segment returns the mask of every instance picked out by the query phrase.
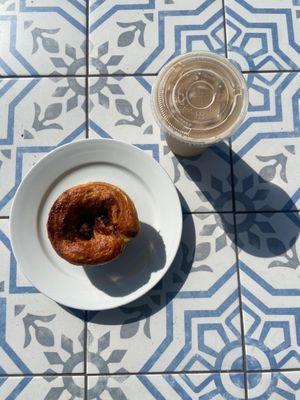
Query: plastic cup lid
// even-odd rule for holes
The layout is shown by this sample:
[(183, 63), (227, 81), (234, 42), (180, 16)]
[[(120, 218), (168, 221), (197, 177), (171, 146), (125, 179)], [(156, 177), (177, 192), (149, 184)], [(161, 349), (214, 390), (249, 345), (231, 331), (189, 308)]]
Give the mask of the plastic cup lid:
[(233, 131), (242, 121), (246, 113), (248, 102), (248, 93), (245, 81), (241, 73), (224, 57), (208, 52), (190, 52), (175, 58), (160, 71), (153, 89), (152, 98), (152, 104), (155, 116), (162, 128), (172, 135), (191, 141), (215, 141), (216, 137), (221, 139)]

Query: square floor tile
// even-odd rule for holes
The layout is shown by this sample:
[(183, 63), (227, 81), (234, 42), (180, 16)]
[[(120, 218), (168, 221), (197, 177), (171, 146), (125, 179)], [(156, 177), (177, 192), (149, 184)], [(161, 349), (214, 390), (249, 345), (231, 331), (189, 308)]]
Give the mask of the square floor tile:
[(222, 0), (208, 0), (204, 1), (190, 0), (171, 1), (137, 0), (129, 3), (111, 0), (103, 1), (94, 0), (90, 2), (90, 11), (89, 15), (90, 25), (90, 50), (89, 69), (91, 74), (113, 74), (122, 71), (126, 73), (157, 73), (164, 64), (173, 57), (182, 53), (195, 50), (207, 50), (224, 54), (224, 34)]
[(66, 1), (54, 0), (36, 0), (32, 1), (18, 0), (5, 0), (0, 2), (0, 35), (1, 39), (0, 56), (0, 75), (8, 76), (21, 75), (48, 75), (53, 74), (74, 75), (86, 73), (86, 47), (85, 43), (86, 37), (86, 0)]
[(233, 165), (235, 180), (236, 211), (267, 210), (294, 210), (299, 208), (300, 202), (300, 190), (299, 186), (300, 176), (300, 139), (299, 106), (300, 73), (263, 73), (246, 75), (249, 89), (249, 106), (246, 118), (239, 130), (232, 136), (233, 160)]
[(84, 342), (84, 324), (83, 313), (64, 308), (36, 291), (22, 274), (13, 255), (9, 239), (9, 220), (0, 220), (0, 252), (1, 256), (0, 265), (0, 374), (62, 373), (83, 373), (84, 354), (83, 350)]
[(84, 399), (84, 376), (77, 376), (51, 377), (18, 377), (0, 378), (0, 399), (32, 400), (34, 399), (55, 400), (71, 399), (75, 400)]
[(99, 374), (137, 372), (169, 372), (176, 371), (237, 370), (242, 367), (242, 355), (240, 333), (240, 323), (235, 254), (230, 237), (224, 232), (232, 230), (233, 216), (226, 214), (226, 219), (216, 214), (204, 214), (206, 215), (185, 216), (182, 243), (174, 263), (164, 279), (146, 295), (137, 301), (119, 309), (90, 314), (88, 326), (88, 374)]
[(292, 399), (296, 400), (300, 399), (300, 371), (296, 371), (292, 372), (276, 372), (254, 373), (247, 373), (248, 399), (251, 400), (257, 399), (262, 400), (269, 400)]
[(300, 4), (298, 0), (269, 0), (265, 2), (259, 2), (255, 0), (226, 0), (226, 26), (228, 49), (228, 56), (232, 60), (244, 71), (283, 70), (290, 70), (299, 69), (300, 65), (300, 45), (299, 28)]
[(177, 400), (184, 399), (188, 400), (197, 399), (232, 399), (241, 400), (245, 398), (244, 379), (243, 374), (234, 373), (230, 374), (221, 373), (223, 374), (214, 373), (212, 374), (179, 374), (173, 375), (169, 374), (159, 375), (126, 375), (104, 376), (88, 376), (88, 400), (97, 398), (103, 400), (118, 399), (127, 400), (144, 398), (144, 400), (161, 399), (168, 399)]
[(176, 157), (169, 149), (159, 128), (155, 122), (151, 111), (150, 98), (151, 86), (156, 78), (136, 77), (90, 77), (89, 82), (89, 138), (111, 138), (118, 139), (137, 146), (152, 155), (167, 171), (180, 193), (183, 206), (185, 211), (232, 211), (232, 197), (229, 150), (226, 142), (208, 149), (203, 155), (191, 158)]
[(83, 95), (85, 91), (85, 78), (66, 78), (17, 78), (0, 79), (0, 107), (1, 111), (0, 130), (0, 215), (8, 215), (10, 210), (11, 202), (16, 190), (25, 174), (41, 157), (58, 145), (80, 138), (85, 138), (85, 99)]
[(300, 218), (298, 213), (268, 213), (262, 214), (253, 213), (237, 215), (237, 223), (239, 258), (239, 267), (241, 271), (241, 279), (245, 338), (247, 357), (247, 368), (251, 370), (268, 369), (300, 368), (300, 343), (299, 339), (300, 307), (299, 272), (300, 263), (299, 259), (300, 251)]

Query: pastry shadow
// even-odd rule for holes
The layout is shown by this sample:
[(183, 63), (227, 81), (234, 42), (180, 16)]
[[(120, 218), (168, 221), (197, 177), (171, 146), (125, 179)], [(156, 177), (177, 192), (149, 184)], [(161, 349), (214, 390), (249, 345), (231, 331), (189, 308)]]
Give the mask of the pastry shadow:
[(89, 280), (95, 287), (113, 297), (119, 297), (127, 295), (134, 292), (148, 282), (152, 272), (158, 271), (164, 267), (166, 260), (166, 254), (164, 242), (158, 231), (148, 224), (141, 222), (141, 229), (137, 237), (130, 241), (123, 253), (116, 260), (98, 267), (84, 267), (85, 272)]
[(102, 311), (87, 311), (87, 322), (104, 326), (120, 325), (120, 335), (121, 339), (130, 338), (143, 331), (147, 333), (149, 340), (157, 328), (156, 321), (150, 318), (168, 305), (175, 298), (182, 288), (190, 274), (194, 261), (196, 245), (196, 231), (194, 221), (191, 215), (183, 215), (184, 222), (183, 227), (181, 243), (179, 247), (175, 258), (169, 269), (161, 280), (148, 292), (136, 300), (124, 306)]

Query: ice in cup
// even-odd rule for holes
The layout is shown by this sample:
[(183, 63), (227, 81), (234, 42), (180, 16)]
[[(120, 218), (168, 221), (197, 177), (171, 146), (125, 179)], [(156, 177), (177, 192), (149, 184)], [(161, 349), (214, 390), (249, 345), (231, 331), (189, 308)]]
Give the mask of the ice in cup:
[(151, 102), (154, 115), (157, 122), (164, 133), (169, 146), (175, 154), (183, 156), (193, 156), (199, 154), (209, 146), (226, 138), (240, 126), (246, 114), (248, 103), (248, 91), (246, 83), (241, 73), (224, 57), (208, 52), (189, 52), (173, 59), (163, 67), (158, 76), (152, 90)]

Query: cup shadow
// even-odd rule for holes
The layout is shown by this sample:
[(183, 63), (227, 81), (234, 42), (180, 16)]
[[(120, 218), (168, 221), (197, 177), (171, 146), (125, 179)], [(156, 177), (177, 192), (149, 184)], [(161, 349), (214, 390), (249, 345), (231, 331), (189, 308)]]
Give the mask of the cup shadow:
[(145, 223), (141, 223), (141, 229), (139, 235), (129, 243), (121, 256), (116, 260), (98, 267), (84, 267), (85, 272), (90, 281), (95, 287), (111, 296), (118, 297), (130, 294), (146, 284), (149, 280), (152, 272), (158, 271), (164, 267), (166, 260), (166, 252), (163, 240), (159, 233), (151, 226)]
[[(131, 335), (133, 329), (142, 321), (144, 321), (144, 330), (147, 325), (149, 327), (145, 329), (152, 329), (149, 325), (149, 317), (153, 315), (166, 306), (176, 295), (180, 291), (186, 280), (190, 272), (193, 262), (196, 245), (196, 235), (194, 223), (192, 218), (185, 216), (185, 220), (181, 244), (173, 262), (166, 274), (158, 284), (143, 296), (127, 305), (122, 307), (110, 310), (106, 310), (99, 312), (88, 312), (88, 321), (92, 320), (93, 324), (108, 325), (120, 325), (121, 335)], [(161, 258), (161, 253), (158, 253), (158, 258)]]
[[(232, 209), (239, 205), (236, 215), (236, 228), (234, 225), (230, 216), (230, 212), (219, 212), (225, 231), (233, 243), (236, 243), (237, 247), (247, 253), (264, 258), (278, 256), (284, 253), (294, 245), (299, 234), (299, 225), (294, 224), (280, 227), (280, 240), (283, 245), (279, 245), (271, 251), (265, 246), (257, 246), (250, 240), (239, 240), (239, 231), (251, 231), (257, 223), (255, 215), (260, 214), (271, 217), (274, 211), (269, 205), (258, 210), (254, 208), (255, 195), (264, 195), (268, 194), (268, 198), (274, 199), (275, 197), (281, 204), (288, 205), (289, 210), (297, 209), (292, 199), (282, 188), (266, 180), (254, 170), (237, 154), (233, 152), (232, 159), (239, 169), (239, 176), (245, 177), (244, 181), (251, 176), (251, 189), (254, 194), (252, 198), (248, 196), (246, 188), (247, 183), (242, 185), (242, 190), (237, 190), (237, 176), (229, 177), (234, 193), (222, 193), (223, 198), (231, 198), (235, 204)], [(197, 171), (201, 171), (202, 176), (206, 175), (211, 176), (213, 157), (206, 158), (204, 163), (203, 158), (206, 153), (189, 158), (174, 156), (193, 182), (198, 186), (199, 190), (203, 195), (212, 205), (216, 210), (220, 209), (220, 195), (216, 200), (212, 197), (202, 181), (197, 175)], [(229, 151), (227, 143), (223, 143), (218, 146), (225, 153)], [(183, 196), (181, 195), (182, 204), (185, 209), (189, 211), (188, 206)], [(264, 232), (262, 229), (262, 234), (267, 233), (276, 237), (276, 232)], [(224, 174), (223, 172), (219, 180), (223, 179)], [(213, 176), (218, 178), (217, 171)], [(238, 238), (236, 240), (236, 229)], [(193, 168), (190, 167), (192, 161)], [(212, 149), (207, 151), (213, 151)]]

